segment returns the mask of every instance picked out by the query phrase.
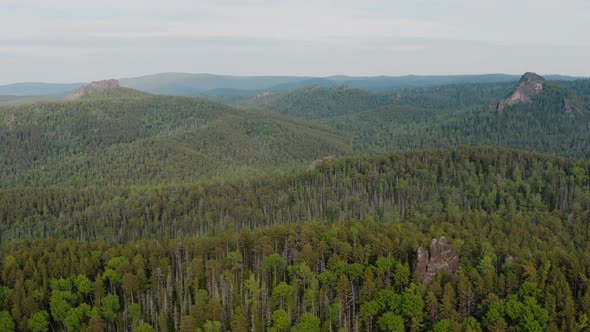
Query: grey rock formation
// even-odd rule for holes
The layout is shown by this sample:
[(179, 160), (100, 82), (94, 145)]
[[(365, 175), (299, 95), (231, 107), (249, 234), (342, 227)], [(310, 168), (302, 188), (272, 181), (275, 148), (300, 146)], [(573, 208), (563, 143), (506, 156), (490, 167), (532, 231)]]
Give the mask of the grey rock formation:
[(118, 88), (119, 86), (119, 81), (114, 79), (109, 80), (95, 81), (88, 84), (77, 89), (68, 95), (67, 98), (69, 100), (73, 100), (78, 99), (88, 94), (94, 92), (98, 92)]
[(417, 261), (415, 270), (416, 270), (422, 283), (429, 284), (439, 273), (446, 272), (451, 277), (457, 272), (460, 262), (459, 257), (455, 251), (450, 245), (445, 237), (441, 237), (439, 240), (433, 239), (430, 246), (430, 254), (424, 247), (420, 246), (417, 250)]
[(518, 86), (512, 94), (511, 96), (505, 99), (501, 100), (498, 106), (498, 112), (503, 112), (506, 107), (511, 106), (518, 103), (528, 103), (532, 102), (532, 98), (542, 93), (545, 81), (543, 77), (536, 74), (528, 72), (523, 75), (520, 81)]

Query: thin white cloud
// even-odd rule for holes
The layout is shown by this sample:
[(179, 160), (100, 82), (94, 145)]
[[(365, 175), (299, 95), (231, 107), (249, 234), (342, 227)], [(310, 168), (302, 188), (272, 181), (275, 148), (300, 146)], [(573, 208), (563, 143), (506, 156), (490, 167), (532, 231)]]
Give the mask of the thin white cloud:
[[(268, 38), (286, 40), (324, 40), (332, 38), (363, 38), (383, 36), (422, 37), (439, 37), (450, 36), (458, 30), (449, 24), (440, 24), (435, 21), (404, 17), (378, 18), (366, 16), (345, 8), (339, 9), (327, 6), (304, 6), (292, 3), (253, 6), (223, 1), (214, 5), (191, 6), (190, 11), (195, 13), (195, 18), (185, 17), (175, 20), (165, 19), (144, 19), (140, 17), (129, 20), (124, 19), (100, 20), (87, 19), (37, 18), (34, 22), (18, 17), (5, 17), (0, 24), (13, 28), (0, 30), (0, 38), (6, 39), (25, 38), (67, 38), (71, 36), (108, 37), (117, 38), (170, 37), (201, 37), (206, 36)], [(56, 2), (63, 6), (81, 6), (78, 2), (60, 0)], [(133, 2), (124, 4), (124, 8), (132, 7)], [(109, 7), (111, 3), (107, 1), (99, 4)], [(19, 31), (17, 38), (11, 31)]]
[(101, 78), (131, 76), (163, 71), (209, 72), (228, 74), (276, 74), (319, 75), (341, 74), (366, 75), (427, 74), (489, 72), (517, 73), (522, 70), (580, 75), (590, 75), (586, 62), (590, 54), (590, 40), (586, 35), (590, 28), (590, 0), (498, 0), (494, 1), (464, 0), (369, 0), (360, 2), (355, 0), (212, 0), (0, 0), (0, 67), (3, 81), (41, 80), (86, 81)]

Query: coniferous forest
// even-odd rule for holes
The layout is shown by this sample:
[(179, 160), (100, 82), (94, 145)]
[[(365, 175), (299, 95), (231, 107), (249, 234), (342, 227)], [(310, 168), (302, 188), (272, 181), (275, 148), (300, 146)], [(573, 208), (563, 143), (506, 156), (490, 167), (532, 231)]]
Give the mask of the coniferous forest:
[(375, 92), (345, 87), (313, 87), (241, 98), (232, 106), (200, 98), (153, 95), (122, 87), (90, 93), (76, 100), (29, 103), (0, 107), (0, 332), (7, 331), (296, 331), (590, 331), (590, 80), (544, 81), (542, 93), (500, 110), (498, 105), (528, 81), (524, 77), (520, 82), (466, 83)]

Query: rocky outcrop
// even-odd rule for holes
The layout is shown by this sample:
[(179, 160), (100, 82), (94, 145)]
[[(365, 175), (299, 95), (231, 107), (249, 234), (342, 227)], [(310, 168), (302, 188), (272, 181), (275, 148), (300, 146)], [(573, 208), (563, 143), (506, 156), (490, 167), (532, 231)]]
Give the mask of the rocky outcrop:
[(119, 81), (114, 79), (109, 80), (95, 81), (88, 84), (77, 89), (68, 95), (67, 100), (73, 100), (78, 99), (88, 94), (95, 92), (99, 92), (119, 88)]
[(419, 246), (417, 252), (417, 260), (416, 267), (415, 269), (423, 283), (424, 281), (423, 279), (427, 272), (428, 268), (429, 258), (429, 254), (428, 250), (421, 246)]
[(451, 277), (457, 272), (459, 265), (459, 257), (455, 251), (450, 245), (445, 237), (441, 237), (439, 240), (433, 239), (430, 245), (430, 255), (428, 250), (421, 246), (417, 250), (417, 260), (415, 269), (422, 283), (428, 284), (440, 273), (446, 272)]
[(534, 97), (542, 93), (543, 91), (545, 80), (542, 76), (530, 72), (524, 74), (520, 80), (518, 87), (514, 91), (511, 96), (505, 99), (501, 100), (498, 106), (498, 112), (503, 112), (506, 107), (511, 106), (518, 103), (530, 103)]

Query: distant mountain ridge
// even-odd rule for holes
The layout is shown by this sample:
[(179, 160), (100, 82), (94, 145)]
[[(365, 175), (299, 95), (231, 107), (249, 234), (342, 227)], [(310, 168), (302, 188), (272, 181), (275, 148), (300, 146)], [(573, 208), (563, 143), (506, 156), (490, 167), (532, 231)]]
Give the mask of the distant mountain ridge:
[[(124, 78), (120, 80), (122, 86), (153, 93), (162, 94), (195, 96), (222, 90), (226, 93), (238, 93), (250, 90), (253, 95), (266, 90), (281, 91), (289, 91), (305, 87), (316, 86), (325, 87), (342, 86), (373, 91), (382, 91), (407, 88), (426, 87), (451, 84), (472, 83), (493, 83), (519, 81), (521, 75), (500, 74), (421, 76), (417, 75), (399, 76), (356, 77), (343, 75), (323, 77), (295, 76), (235, 76), (206, 74), (162, 73), (133, 78)], [(557, 75), (546, 75), (547, 80), (574, 80), (578, 77)]]
[[(281, 91), (289, 91), (305, 87), (316, 86), (325, 87), (342, 86), (373, 91), (382, 91), (409, 88), (426, 87), (452, 84), (475, 83), (493, 83), (519, 81), (520, 75), (498, 74), (463, 75), (423, 75), (355, 77), (342, 75), (323, 77), (301, 76), (242, 76), (220, 75), (201, 73), (159, 73), (157, 74), (119, 79), (121, 86), (147, 92), (159, 94), (185, 96), (240, 95), (248, 94), (255, 95), (266, 90)], [(0, 85), (0, 96), (43, 96), (64, 97), (87, 83), (52, 83), (31, 82)], [(545, 75), (546, 80), (556, 80), (571, 81), (582, 77), (555, 75)]]
[(72, 91), (84, 85), (84, 83), (54, 83), (32, 82), (26, 82), (24, 83), (17, 83), (5, 85), (0, 85), (0, 95), (21, 96), (47, 96), (64, 97)]

